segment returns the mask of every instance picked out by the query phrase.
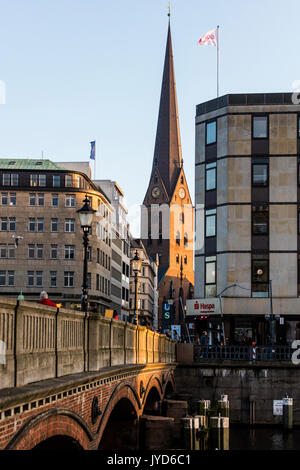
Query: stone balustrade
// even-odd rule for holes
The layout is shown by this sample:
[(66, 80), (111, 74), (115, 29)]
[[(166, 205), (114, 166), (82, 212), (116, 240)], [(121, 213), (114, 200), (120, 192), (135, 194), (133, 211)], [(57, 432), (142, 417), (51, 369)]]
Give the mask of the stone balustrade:
[(130, 323), (109, 319), (94, 313), (85, 314), (84, 312), (46, 306), (36, 303), (24, 301), (16, 301), (0, 297), (0, 363), (0, 388), (19, 386), (43, 380), (81, 372), (94, 371), (107, 367), (128, 364), (171, 363), (176, 361), (175, 342), (166, 337), (141, 326), (138, 327)]

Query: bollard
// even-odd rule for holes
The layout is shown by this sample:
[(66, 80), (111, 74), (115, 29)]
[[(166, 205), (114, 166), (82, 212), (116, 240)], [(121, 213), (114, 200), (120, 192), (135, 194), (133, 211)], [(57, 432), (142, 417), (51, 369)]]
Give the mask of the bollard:
[(198, 420), (198, 429), (196, 429), (196, 439), (195, 450), (199, 450), (204, 451), (202, 450), (207, 450), (207, 444), (208, 432), (206, 424), (206, 418), (205, 416), (195, 415), (194, 418)]
[(289, 398), (287, 395), (286, 397), (284, 397), (282, 401), (283, 403), (283, 428), (286, 429), (292, 429), (293, 427), (293, 398)]
[(229, 417), (222, 417), (221, 420), (221, 449), (224, 450), (229, 450)]
[(185, 418), (181, 418), (181, 423), (182, 421), (183, 427), (184, 443), (185, 449), (190, 450), (194, 450), (193, 447), (193, 418), (189, 417)]
[(221, 450), (221, 428), (220, 430), (221, 423), (221, 419), (218, 417), (210, 417), (209, 443), (209, 446), (210, 450)]
[(206, 428), (208, 425), (208, 418), (209, 412), (211, 405), (211, 401), (209, 400), (199, 400), (197, 403), (197, 414), (206, 418), (205, 423)]
[(229, 406), (228, 395), (221, 395), (221, 399), (217, 401), (217, 413), (220, 413), (222, 417), (226, 417), (229, 418)]
[(218, 416), (220, 417), (210, 417), (210, 433), (209, 437), (210, 443), (210, 450), (229, 450), (229, 417), (224, 417)]
[(202, 417), (196, 416), (194, 416), (193, 419), (193, 450), (200, 450), (199, 440), (199, 436), (200, 418)]

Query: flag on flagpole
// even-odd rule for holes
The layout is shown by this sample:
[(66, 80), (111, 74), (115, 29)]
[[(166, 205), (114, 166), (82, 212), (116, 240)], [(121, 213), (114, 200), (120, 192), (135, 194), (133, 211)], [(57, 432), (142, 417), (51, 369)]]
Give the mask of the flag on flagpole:
[(90, 159), (95, 160), (95, 147), (96, 141), (92, 141), (91, 143), (90, 141), (91, 146)]
[(207, 46), (208, 45), (217, 46), (217, 29), (214, 29), (209, 31), (203, 36), (202, 36), (198, 42), (199, 45), (203, 45)]

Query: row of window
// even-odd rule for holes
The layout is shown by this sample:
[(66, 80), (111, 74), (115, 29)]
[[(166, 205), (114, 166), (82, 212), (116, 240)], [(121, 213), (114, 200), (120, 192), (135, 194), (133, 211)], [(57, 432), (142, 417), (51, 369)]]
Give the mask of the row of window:
[[(84, 178), (80, 176), (72, 175), (52, 175), (52, 187), (67, 187), (87, 189), (89, 186)], [(2, 177), (2, 186), (19, 186), (19, 173), (13, 173), (3, 172)], [(28, 184), (32, 187), (46, 187), (46, 174), (30, 174)]]
[[(263, 253), (261, 254), (252, 254), (251, 279), (251, 283), (252, 297), (268, 297), (269, 293), (269, 257), (268, 253)], [(216, 256), (205, 257), (205, 297), (216, 297), (217, 294), (216, 289)]]
[[(267, 139), (269, 136), (269, 119), (267, 115), (261, 115), (257, 116), (252, 116), (252, 139)], [(217, 121), (215, 120), (206, 123), (206, 145), (216, 144), (217, 140)], [(298, 117), (298, 126), (297, 137), (300, 138), (300, 117)]]
[[(44, 218), (29, 218), (28, 225), (28, 232), (44, 232), (45, 225), (44, 222)], [(1, 221), (0, 228), (1, 231), (16, 231), (16, 217), (1, 217)], [(65, 219), (64, 224), (64, 231), (70, 233), (75, 233), (75, 219)], [(54, 218), (51, 221), (51, 232), (58, 232), (58, 219)]]
[[(269, 207), (266, 203), (261, 205), (252, 205), (252, 234), (255, 235), (263, 234), (264, 235), (268, 234), (269, 228)], [(205, 210), (205, 237), (216, 237), (216, 230), (217, 220), (216, 209)], [(300, 217), (299, 220), (299, 229), (298, 233), (300, 234)]]
[[(252, 158), (252, 185), (256, 187), (264, 187), (268, 186), (269, 163), (267, 158)], [(215, 190), (217, 182), (217, 167), (216, 162), (205, 164), (206, 178), (206, 191)]]
[[(44, 287), (44, 278), (43, 280), (44, 272), (42, 271), (27, 271), (27, 287)], [(11, 270), (0, 270), (0, 286), (3, 287), (3, 286), (14, 287), (15, 285), (15, 271)], [(96, 284), (95, 289), (105, 294), (110, 295), (110, 281), (102, 276), (96, 273)], [(69, 271), (65, 271), (63, 275), (63, 287), (67, 287), (71, 288), (74, 287), (75, 272)], [(49, 287), (58, 287), (57, 278), (57, 271), (50, 271), (50, 280)], [(88, 272), (87, 277), (87, 287), (92, 290), (92, 274)]]

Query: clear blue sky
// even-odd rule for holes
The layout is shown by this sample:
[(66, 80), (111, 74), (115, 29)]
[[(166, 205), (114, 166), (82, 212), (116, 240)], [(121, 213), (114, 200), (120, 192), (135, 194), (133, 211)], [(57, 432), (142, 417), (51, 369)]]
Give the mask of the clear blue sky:
[[(0, 105), (0, 157), (40, 157), (43, 149), (44, 157), (56, 161), (89, 160), (90, 140), (97, 141), (97, 166), (96, 177), (116, 180), (125, 192), (128, 206), (141, 203), (147, 187), (152, 163), (167, 31), (167, 1), (161, 0), (0, 0), (1, 23), (0, 32), (0, 80), (6, 81), (6, 105)], [(216, 94), (216, 48), (196, 46), (201, 35), (220, 24), (221, 77), (220, 94), (246, 92), (268, 92), (291, 91), (292, 82), (300, 78), (299, 50), (300, 42), (300, 0), (216, 0), (209, 2), (197, 0), (173, 0), (171, 22), (180, 125), (185, 169), (193, 198), (194, 192), (194, 121), (196, 104), (214, 98)]]

